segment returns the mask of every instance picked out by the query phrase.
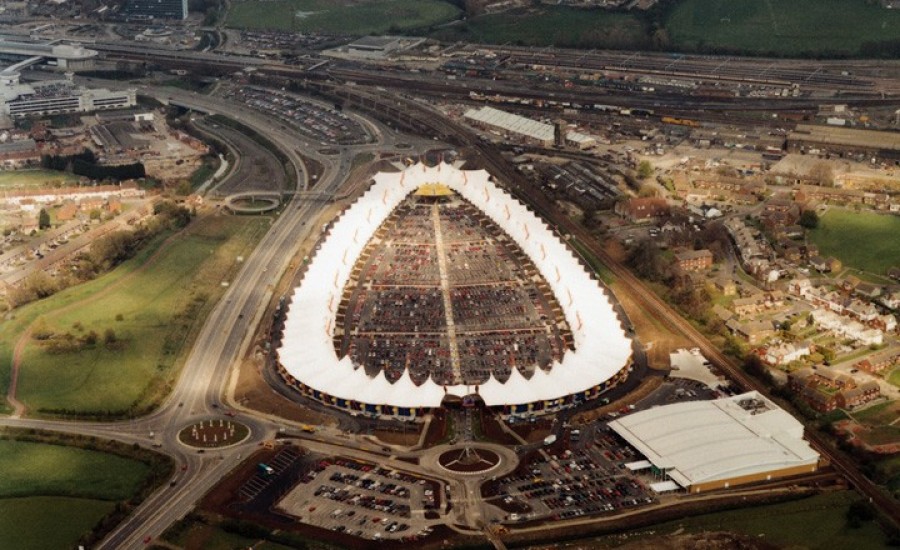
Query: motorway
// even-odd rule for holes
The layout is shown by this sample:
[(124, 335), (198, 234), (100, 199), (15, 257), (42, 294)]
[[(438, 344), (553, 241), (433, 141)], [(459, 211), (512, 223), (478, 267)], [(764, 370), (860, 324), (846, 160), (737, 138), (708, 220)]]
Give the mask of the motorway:
[[(222, 400), (230, 372), (245, 350), (261, 316), (272, 296), (272, 290), (303, 242), (319, 230), (313, 222), (329, 202), (321, 200), (306, 201), (296, 192), (243, 266), (207, 319), (185, 363), (176, 387), (161, 407), (150, 415), (135, 420), (106, 423), (53, 421), (16, 418), (0, 418), (0, 426), (40, 429), (87, 435), (155, 448), (173, 457), (181, 469), (176, 474), (176, 485), (159, 488), (102, 542), (100, 549), (139, 548), (146, 537), (155, 537), (188, 512), (199, 499), (261, 441), (272, 438), (286, 423), (263, 419), (241, 412), (234, 419), (250, 426), (251, 436), (247, 441), (230, 448), (198, 452), (182, 445), (176, 438), (180, 429), (199, 420), (220, 415), (225, 404)], [(315, 151), (315, 146), (282, 129), (280, 124), (258, 113), (216, 98), (168, 88), (140, 87), (141, 93), (208, 113), (221, 113), (265, 135), (288, 155), (296, 172), (301, 189), (308, 188), (308, 178), (298, 150), (321, 163), (325, 170), (314, 188), (319, 194), (333, 196), (339, 192), (351, 169), (353, 156), (361, 151), (388, 150), (394, 148), (399, 137), (391, 131), (366, 124), (375, 133), (376, 143), (355, 147), (342, 147), (338, 155), (326, 156)], [(102, 85), (113, 87), (121, 84), (102, 80)]]

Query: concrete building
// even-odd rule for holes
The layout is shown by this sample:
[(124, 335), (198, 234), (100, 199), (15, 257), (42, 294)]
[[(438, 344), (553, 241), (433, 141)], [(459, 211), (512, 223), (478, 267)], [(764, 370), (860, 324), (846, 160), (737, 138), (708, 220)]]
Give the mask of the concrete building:
[(112, 91), (105, 89), (90, 89), (78, 86), (68, 79), (37, 82), (26, 84), (20, 82), (18, 73), (4, 72), (0, 74), (0, 114), (15, 118), (31, 115), (47, 115), (132, 107), (136, 105), (136, 90)]
[(691, 493), (697, 493), (814, 472), (818, 469), (819, 456), (803, 438), (803, 425), (786, 412), (757, 392), (749, 392), (738, 396), (710, 401), (692, 401), (660, 406), (625, 416), (610, 422), (609, 426), (650, 461), (654, 467)]
[(135, 19), (157, 20), (161, 19), (174, 20), (183, 20), (188, 18), (188, 4), (187, 0), (129, 0), (125, 9), (125, 13), (128, 18)]
[(4, 72), (16, 73), (25, 68), (38, 65), (66, 71), (73, 71), (91, 69), (98, 54), (96, 50), (87, 49), (80, 45), (50, 44), (21, 40), (0, 40), (0, 62), (11, 65)]

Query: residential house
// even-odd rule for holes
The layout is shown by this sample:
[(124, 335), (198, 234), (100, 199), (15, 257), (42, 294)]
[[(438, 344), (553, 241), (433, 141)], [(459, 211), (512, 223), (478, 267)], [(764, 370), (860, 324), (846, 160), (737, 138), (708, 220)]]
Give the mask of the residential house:
[(843, 409), (854, 408), (862, 405), (880, 397), (880, 386), (876, 381), (870, 380), (859, 385), (854, 388), (845, 389), (840, 391), (836, 394), (836, 405)]
[(725, 296), (731, 296), (736, 294), (736, 286), (733, 280), (725, 278), (719, 278), (714, 283), (716, 290)]
[(776, 334), (772, 323), (767, 321), (758, 321), (743, 323), (733, 319), (726, 323), (726, 327), (730, 329), (732, 333), (744, 339), (751, 345), (757, 345), (762, 343)]
[(669, 209), (668, 203), (663, 198), (649, 197), (639, 197), (618, 202), (615, 207), (615, 212), (620, 215), (635, 223), (639, 223), (648, 222), (658, 218), (663, 215), (668, 213)]
[(809, 342), (801, 342), (796, 344), (790, 343), (783, 343), (767, 347), (762, 359), (770, 365), (775, 366), (785, 365), (792, 362), (800, 359), (811, 354), (811, 348)]
[(900, 363), (900, 349), (895, 348), (887, 350), (872, 355), (856, 363), (854, 368), (868, 372), (872, 374), (877, 374), (885, 371)]
[(873, 300), (879, 297), (882, 292), (882, 288), (877, 285), (865, 282), (861, 282), (853, 289), (856, 294), (868, 299)]
[(674, 255), (677, 267), (684, 271), (702, 271), (711, 268), (713, 264), (713, 254), (707, 249), (695, 250), (679, 252)]
[(829, 367), (821, 366), (816, 369), (815, 374), (817, 381), (822, 385), (832, 388), (848, 388), (856, 386), (856, 381), (849, 375), (838, 370)]
[(837, 407), (837, 398), (835, 393), (829, 393), (821, 391), (818, 386), (810, 385), (802, 388), (800, 396), (811, 408), (820, 413), (826, 413), (834, 411)]
[(821, 309), (816, 309), (811, 312), (814, 322), (821, 328), (825, 330), (829, 330), (842, 337), (857, 341), (864, 345), (881, 345), (883, 341), (883, 331), (873, 328), (869, 328), (857, 321), (848, 319), (840, 316), (833, 312)]
[(833, 257), (824, 258), (820, 256), (811, 256), (809, 260), (810, 265), (818, 271), (821, 272), (838, 272), (842, 267), (842, 263), (837, 259)]

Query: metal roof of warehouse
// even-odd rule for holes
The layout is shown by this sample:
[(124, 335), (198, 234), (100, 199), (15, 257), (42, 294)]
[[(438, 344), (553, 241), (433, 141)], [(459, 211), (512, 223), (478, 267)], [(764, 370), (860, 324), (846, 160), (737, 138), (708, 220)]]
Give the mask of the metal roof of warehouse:
[(755, 391), (736, 396), (710, 401), (693, 401), (660, 406), (625, 416), (610, 422), (609, 426), (658, 468), (666, 471), (670, 478), (685, 488), (696, 484), (730, 479), (793, 467), (816, 464), (819, 456), (803, 438), (803, 425), (789, 414)]
[(900, 150), (900, 133), (881, 131), (845, 128), (830, 126), (808, 125), (798, 125), (795, 131), (790, 133), (789, 140), (798, 141), (807, 141), (832, 145), (896, 150)]

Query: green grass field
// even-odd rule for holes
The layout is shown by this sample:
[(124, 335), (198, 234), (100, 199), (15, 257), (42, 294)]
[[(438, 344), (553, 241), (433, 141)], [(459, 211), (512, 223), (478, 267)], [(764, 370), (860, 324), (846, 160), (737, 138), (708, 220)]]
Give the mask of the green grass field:
[(542, 7), (523, 11), (519, 10), (470, 18), (465, 24), (448, 26), (432, 33), (432, 37), (448, 41), (459, 40), (493, 44), (509, 44), (541, 46), (554, 45), (565, 47), (610, 48), (641, 47), (645, 42), (644, 32), (639, 21), (630, 14), (614, 13), (603, 10), (582, 10), (559, 7)]
[(664, 23), (675, 49), (692, 49), (711, 47), (745, 51), (759, 54), (794, 55), (810, 52), (857, 54), (864, 41), (900, 40), (900, 12), (883, 8), (879, 3), (862, 0), (681, 0)]
[[(267, 218), (216, 216), (197, 220), (163, 248), (161, 238), (107, 275), (17, 310), (15, 317), (0, 323), (0, 391), (6, 393), (13, 347), (20, 334), (34, 321), (58, 334), (71, 333), (77, 338), (93, 330), (102, 338), (97, 345), (73, 352), (53, 353), (35, 339), (27, 342), (20, 371), (17, 395), (33, 413), (41, 410), (85, 414), (110, 412), (115, 415), (124, 415), (146, 409), (165, 395), (176, 373), (185, 344), (194, 337), (207, 313), (224, 290), (221, 286), (240, 266), (234, 258), (248, 255), (270, 222)], [(102, 343), (106, 329), (114, 330), (118, 342), (111, 347)], [(162, 253), (145, 269), (140, 269), (158, 249)]]
[(856, 550), (880, 549), (885, 547), (885, 536), (875, 522), (868, 522), (858, 529), (846, 527), (845, 513), (851, 503), (862, 498), (856, 493), (845, 491), (819, 495), (791, 502), (714, 513), (662, 524), (653, 527), (657, 534), (670, 533), (682, 528), (690, 532), (713, 531), (730, 531), (759, 537), (761, 541), (780, 547), (816, 549), (852, 548)]
[(56, 186), (68, 183), (73, 183), (78, 181), (79, 177), (69, 173), (50, 170), (35, 169), (28, 170), (0, 171), (0, 190), (21, 189)]
[(94, 527), (100, 519), (113, 510), (117, 502), (131, 498), (148, 475), (149, 467), (144, 463), (111, 454), (68, 446), (1, 439), (0, 445), (0, 548), (33, 549), (58, 548), (72, 548), (80, 536)]
[(232, 3), (226, 19), (228, 27), (245, 28), (293, 30), (300, 32), (318, 32), (355, 35), (376, 34), (422, 28), (452, 20), (458, 16), (459, 10), (450, 4), (439, 0), (369, 0), (353, 2), (342, 0), (277, 0), (271, 1), (246, 0)]
[(105, 500), (124, 500), (132, 496), (149, 471), (144, 463), (110, 454), (67, 446), (8, 440), (0, 440), (0, 491), (0, 498), (31, 496), (67, 496)]
[(887, 378), (888, 382), (900, 388), (900, 368), (895, 368), (890, 374)]
[(77, 541), (82, 534), (92, 529), (96, 523), (115, 507), (115, 503), (110, 501), (67, 497), (25, 497), (19, 498), (0, 499), (0, 547), (21, 550), (44, 550), (50, 548), (74, 548)]
[(818, 247), (822, 257), (835, 256), (846, 266), (880, 275), (884, 275), (890, 267), (900, 265), (900, 217), (835, 208), (830, 208), (821, 218), (819, 227), (810, 233), (812, 240)]

